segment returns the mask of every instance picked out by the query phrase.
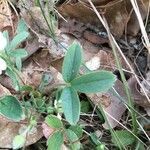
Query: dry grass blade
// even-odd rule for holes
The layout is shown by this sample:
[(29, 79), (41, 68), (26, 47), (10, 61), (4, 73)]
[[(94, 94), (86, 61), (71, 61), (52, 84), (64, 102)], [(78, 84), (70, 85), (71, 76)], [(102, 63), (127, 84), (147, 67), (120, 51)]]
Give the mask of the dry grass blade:
[(140, 27), (144, 40), (145, 44), (145, 46), (148, 50), (148, 51), (150, 55), (150, 42), (146, 31), (145, 28), (141, 15), (139, 9), (138, 5), (136, 0), (130, 0), (132, 5), (137, 17)]
[[(137, 139), (142, 143), (144, 144), (142, 145), (144, 145), (148, 148), (146, 144), (141, 141), (141, 139), (140, 139), (134, 134), (132, 134), (134, 133), (125, 126), (117, 120), (110, 115), (112, 114), (107, 113), (109, 112), (104, 111), (108, 116), (114, 120), (126, 130), (129, 132)], [(141, 128), (141, 125), (140, 126)], [(145, 133), (145, 132), (144, 131), (144, 133)], [(147, 134), (146, 135), (147, 137)], [(148, 138), (149, 140), (149, 137)]]

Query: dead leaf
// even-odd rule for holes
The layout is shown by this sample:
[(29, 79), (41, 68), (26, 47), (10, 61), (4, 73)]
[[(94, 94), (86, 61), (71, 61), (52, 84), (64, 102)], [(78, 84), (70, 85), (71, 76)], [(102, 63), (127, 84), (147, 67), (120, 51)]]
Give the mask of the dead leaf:
[[(107, 20), (111, 30), (117, 37), (121, 36), (124, 30), (124, 28), (127, 22), (128, 13), (126, 10), (124, 1), (117, 1), (119, 2), (111, 1), (102, 1), (104, 2), (95, 3), (95, 5), (99, 12), (104, 14)], [(90, 11), (90, 6), (88, 2), (82, 3), (81, 2), (83, 1), (72, 4), (67, 3), (65, 6), (65, 4), (59, 7), (58, 8), (58, 9), (62, 15), (74, 18), (79, 21), (79, 20), (84, 23), (90, 23), (90, 24), (95, 26), (101, 28), (102, 25), (101, 24), (94, 12), (91, 9)]]
[[(100, 1), (92, 0), (92, 1), (100, 14), (102, 14), (105, 16), (112, 33), (116, 36), (119, 37), (121, 37), (123, 33), (126, 28), (127, 23), (128, 25), (128, 34), (135, 35), (139, 30), (139, 25), (136, 18), (134, 14), (132, 15), (131, 16), (132, 8), (130, 1), (126, 0), (122, 1), (118, 0), (104, 0)], [(58, 8), (59, 11), (63, 16), (76, 19), (76, 20), (85, 23), (83, 24), (87, 24), (89, 23), (92, 25), (101, 29), (102, 26), (99, 20), (91, 8), (88, 2), (84, 0), (83, 0), (72, 3), (70, 2), (60, 5)], [(138, 1), (143, 20), (145, 19), (147, 12), (149, 0), (144, 0), (141, 2), (142, 1)], [(128, 23), (129, 21), (129, 25)]]
[[(107, 70), (114, 72), (116, 69), (117, 71), (117, 67), (115, 59), (113, 54), (110, 49), (106, 48), (101, 49), (103, 50), (99, 50), (99, 52), (92, 57), (88, 59), (87, 63), (86, 61), (86, 66), (90, 69), (88, 66), (89, 66), (90, 63), (91, 68), (95, 68), (94, 70), (102, 69)], [(120, 56), (119, 59), (120, 57), (120, 61), (122, 65), (123, 69), (128, 70), (129, 70), (128, 66), (127, 65), (123, 59), (122, 60)], [(85, 52), (86, 54), (86, 51)]]
[(138, 105), (144, 107), (150, 107), (150, 104), (147, 99), (146, 96), (145, 96), (141, 93), (140, 88), (137, 81), (135, 77), (131, 77), (128, 81), (128, 84), (133, 97), (134, 102)]
[(98, 44), (101, 45), (99, 44), (109, 43), (109, 40), (108, 39), (98, 35), (97, 34), (92, 32), (92, 31), (85, 30), (83, 33), (83, 38), (84, 38), (88, 41), (94, 44)]
[(12, 26), (11, 17), (10, 19), (11, 15), (11, 11), (9, 6), (7, 0), (0, 0), (0, 30), (2, 30), (7, 27), (12, 27)]
[[(27, 123), (25, 124), (13, 122), (1, 116), (0, 117), (0, 131), (1, 135), (0, 140), (0, 148), (12, 148), (12, 143), (14, 138), (18, 133), (19, 135), (19, 130), (20, 130), (26, 126), (27, 126)], [(26, 142), (26, 146), (29, 145), (30, 145), (38, 141), (43, 135), (41, 129), (41, 127), (39, 126), (33, 131), (35, 132), (30, 132), (27, 137)]]
[[(129, 23), (128, 21), (127, 30), (127, 34), (134, 36), (136, 36), (139, 31), (140, 28), (139, 23), (137, 19), (137, 17), (134, 11), (135, 10), (130, 10), (131, 13)], [(145, 19), (148, 13), (148, 10), (150, 5), (149, 2), (150, 4), (149, 0), (139, 0), (141, 1), (136, 1), (138, 2), (138, 6), (140, 10), (140, 14), (141, 14), (143, 20)], [(128, 7), (127, 9), (129, 9)]]
[(85, 63), (86, 67), (90, 70), (93, 71), (99, 69), (100, 65), (100, 58), (96, 56), (94, 57), (89, 61)]
[(62, 20), (60, 20), (59, 25), (59, 29), (60, 29), (62, 33), (69, 34), (70, 34), (76, 37), (77, 38), (81, 38), (83, 33), (83, 31), (85, 31), (87, 27), (83, 23), (79, 22), (74, 19), (68, 19), (67, 22), (65, 22)]
[(55, 130), (54, 129), (49, 127), (46, 123), (42, 123), (43, 135), (44, 133), (45, 138), (47, 138), (48, 140), (49, 136), (51, 136)]

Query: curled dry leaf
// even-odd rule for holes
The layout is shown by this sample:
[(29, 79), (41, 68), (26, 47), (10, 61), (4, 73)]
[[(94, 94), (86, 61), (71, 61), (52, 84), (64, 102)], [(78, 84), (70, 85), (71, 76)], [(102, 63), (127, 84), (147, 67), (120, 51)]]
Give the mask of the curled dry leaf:
[(135, 103), (140, 106), (145, 107), (150, 107), (150, 104), (147, 99), (146, 96), (145, 96), (141, 93), (140, 88), (137, 81), (135, 77), (131, 77), (128, 81), (128, 84), (130, 89)]
[[(124, 28), (127, 22), (128, 16), (128, 14), (125, 7), (122, 7), (125, 5), (123, 0), (116, 3), (113, 2), (115, 1), (104, 1), (101, 3), (95, 3), (95, 5), (97, 8), (99, 12), (104, 14), (113, 33), (118, 36), (121, 36), (124, 30)], [(100, 22), (95, 14), (90, 8), (90, 6), (88, 2), (83, 3), (79, 2), (78, 2), (74, 4), (70, 4), (68, 3), (63, 5), (58, 8), (58, 9), (61, 13), (62, 14), (69, 17), (74, 18), (81, 21), (86, 24), (87, 23), (89, 23), (98, 27), (102, 27), (101, 26)], [(81, 14), (83, 15), (80, 15)]]
[[(131, 90), (132, 94), (135, 104), (139, 105), (140, 106), (144, 107), (145, 111), (146, 111), (148, 116), (150, 116), (150, 104), (147, 99), (143, 92), (143, 91), (139, 86), (136, 79), (133, 77), (129, 79), (128, 82), (129, 86)], [(143, 80), (141, 83), (147, 95), (150, 96), (150, 72), (148, 72), (147, 75), (146, 80)]]

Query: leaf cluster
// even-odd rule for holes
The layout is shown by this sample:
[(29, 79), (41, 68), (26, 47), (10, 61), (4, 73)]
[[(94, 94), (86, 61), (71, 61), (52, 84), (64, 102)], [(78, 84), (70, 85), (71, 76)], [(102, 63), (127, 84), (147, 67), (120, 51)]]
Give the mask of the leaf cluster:
[(80, 44), (76, 42), (74, 42), (68, 49), (66, 56), (65, 56), (62, 68), (62, 72), (63, 78), (66, 83), (66, 87), (62, 90), (61, 98), (60, 98), (62, 101), (62, 105), (64, 113), (66, 119), (70, 124), (74, 125), (79, 121), (80, 111), (80, 102), (78, 92), (84, 93), (88, 93), (105, 92), (111, 88), (116, 80), (115, 74), (114, 76), (112, 72), (102, 70), (102, 71), (91, 72), (83, 75), (79, 75), (79, 70), (82, 63), (82, 48)]
[(28, 55), (27, 51), (23, 48), (19, 48), (18, 46), (24, 42), (29, 35), (28, 31), (27, 31), (28, 29), (26, 25), (24, 20), (22, 19), (20, 19), (18, 24), (16, 32), (16, 34), (12, 40), (9, 39), (9, 36), (8, 31), (4, 31), (3, 33), (5, 37), (7, 40), (7, 45), (5, 49), (5, 54), (3, 56), (6, 62), (7, 62), (7, 66), (6, 73), (11, 79), (16, 90), (19, 90), (19, 83), (18, 78), (19, 80), (19, 75), (18, 71), (21, 71), (22, 65), (22, 58), (26, 57)]

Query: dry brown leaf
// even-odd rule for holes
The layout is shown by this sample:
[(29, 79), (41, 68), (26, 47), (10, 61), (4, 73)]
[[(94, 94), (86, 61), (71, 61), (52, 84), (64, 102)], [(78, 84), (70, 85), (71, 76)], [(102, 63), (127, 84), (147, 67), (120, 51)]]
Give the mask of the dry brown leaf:
[(131, 77), (128, 81), (128, 84), (132, 94), (134, 102), (138, 105), (144, 107), (150, 107), (150, 104), (147, 99), (146, 96), (145, 96), (141, 93), (140, 88), (137, 81), (135, 77)]
[(83, 38), (90, 42), (94, 44), (100, 44), (109, 43), (109, 40), (106, 38), (100, 36), (95, 33), (94, 33), (91, 31), (85, 30), (83, 33)]
[[(144, 94), (143, 90), (139, 87), (137, 82), (135, 78), (133, 76), (128, 82), (132, 92), (135, 103), (139, 105), (140, 106), (144, 107), (145, 111), (146, 111), (148, 116), (150, 116), (150, 104), (147, 99), (145, 95)], [(147, 95), (150, 97), (150, 70), (146, 75), (146, 79), (144, 79), (141, 83)]]
[[(101, 49), (103, 50), (99, 50), (99, 52), (92, 57), (88, 59), (87, 63), (86, 61), (86, 66), (91, 70), (87, 65), (88, 64), (90, 63), (91, 68), (96, 68), (94, 66), (97, 66), (98, 63), (99, 65), (99, 67), (96, 67), (98, 68), (93, 70), (96, 70), (101, 69), (108, 70), (113, 72), (118, 69), (117, 68), (117, 67), (115, 59), (113, 54), (110, 49), (106, 48)], [(120, 61), (122, 65), (122, 68), (126, 70), (129, 70), (128, 67), (123, 59), (120, 60)], [(95, 59), (93, 58), (97, 59), (97, 65), (93, 60), (93, 59)], [(91, 62), (93, 61), (93, 63)]]
[[(56, 36), (58, 36), (59, 42), (61, 44), (57, 44), (56, 46), (56, 42), (48, 35), (49, 31), (49, 29), (43, 16), (39, 7), (34, 6), (31, 1), (31, 4), (27, 4), (25, 3), (28, 7), (28, 9), (26, 9), (22, 8), (22, 1), (19, 1), (18, 4), (21, 11), (21, 15), (24, 19), (26, 21), (27, 25), (31, 30), (32, 34), (31, 33), (32, 39), (30, 37), (30, 43), (28, 43), (27, 48), (28, 51), (29, 49), (29, 53), (30, 55), (36, 52), (39, 48), (43, 48), (47, 49), (53, 58), (54, 59), (59, 59), (64, 56), (65, 51), (64, 50), (61, 45), (62, 45), (65, 47), (69, 46), (63, 41), (64, 42), (62, 42), (59, 30), (56, 29)], [(34, 49), (32, 50), (31, 48), (33, 47)]]
[(7, 0), (0, 0), (0, 30), (2, 30), (7, 27), (11, 27), (12, 25), (11, 20), (10, 16), (11, 18), (11, 11), (9, 6)]
[(47, 25), (45, 21), (43, 16), (39, 7), (29, 7), (26, 9), (22, 9), (22, 8), (20, 5), (21, 9), (20, 7), (21, 13), (21, 15), (25, 20), (28, 25), (35, 33), (39, 34), (43, 34), (48, 33), (49, 30)]
[[(125, 24), (126, 26), (128, 14), (125, 7), (124, 8), (125, 2), (123, 1), (119, 1), (116, 3), (113, 2), (115, 1), (102, 1), (104, 2), (95, 3), (95, 5), (99, 12), (104, 14), (107, 20), (111, 30), (116, 36), (121, 36), (124, 30)], [(58, 9), (62, 15), (73, 18), (86, 24), (89, 23), (96, 26), (101, 28), (101, 24), (97, 17), (93, 11), (89, 9), (90, 6), (88, 2), (84, 2), (86, 3), (84, 4), (80, 2), (78, 2), (74, 4), (67, 4), (59, 7)]]
[[(99, 12), (105, 16), (112, 33), (116, 36), (118, 37), (122, 36), (128, 22), (129, 22), (128, 28), (128, 34), (135, 35), (139, 31), (139, 27), (138, 22), (134, 14), (132, 15), (131, 16), (132, 8), (131, 4), (129, 0), (119, 1), (121, 0), (105, 0), (101, 1), (93, 0), (92, 1)], [(81, 0), (80, 2), (70, 3), (69, 2), (59, 6), (58, 9), (62, 15), (67, 17), (74, 18), (77, 20), (86, 24), (89, 23), (94, 26), (97, 27), (101, 28), (101, 24), (99, 20), (95, 14), (90, 8), (90, 7), (89, 3), (85, 0)], [(141, 2), (142, 1), (138, 1), (141, 12), (143, 19), (145, 19), (148, 7), (149, 0), (144, 0)]]
[(43, 133), (46, 139), (50, 138), (48, 137), (52, 135), (55, 130), (56, 129), (54, 129), (50, 127), (45, 123), (42, 123), (42, 125)]
[[(19, 130), (20, 130), (25, 127), (27, 127), (27, 124), (18, 123), (14, 122), (12, 122), (9, 120), (1, 116), (0, 117), (0, 131), (1, 135), (0, 140), (0, 148), (12, 148), (12, 143), (14, 138), (18, 133), (19, 135)], [(35, 128), (34, 132), (30, 132), (27, 137), (26, 141), (26, 145), (30, 145), (38, 141), (43, 135), (42, 130), (41, 132), (41, 128), (40, 126), (36, 128)]]
[[(132, 10), (130, 11), (131, 13), (130, 19), (127, 26), (127, 34), (134, 36), (136, 36), (139, 31), (140, 28), (139, 23), (137, 19), (137, 17), (134, 11)], [(149, 6), (150, 8), (150, 3), (149, 5), (150, 1), (148, 0), (138, 0), (140, 1), (136, 1), (138, 2), (138, 6), (140, 10), (141, 15), (143, 20), (147, 17), (148, 13), (148, 9), (150, 9)]]

